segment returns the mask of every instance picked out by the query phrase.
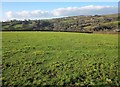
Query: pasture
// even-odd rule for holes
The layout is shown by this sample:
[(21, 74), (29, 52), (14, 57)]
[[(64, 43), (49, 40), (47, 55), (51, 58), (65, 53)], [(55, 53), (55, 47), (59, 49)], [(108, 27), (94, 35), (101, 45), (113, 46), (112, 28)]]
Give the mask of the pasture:
[(114, 85), (118, 86), (119, 85), (118, 74), (118, 37), (115, 33), (115, 35), (105, 34), (83, 34), (79, 33), (61, 32), (3, 32), (2, 35), (2, 78), (3, 86), (11, 87), (16, 86), (22, 87), (26, 85), (26, 86), (30, 85), (34, 86), (49, 85), (66, 85), (73, 86), (77, 85), (81, 86), (96, 85), (96, 86), (103, 85), (108, 85), (112, 86)]

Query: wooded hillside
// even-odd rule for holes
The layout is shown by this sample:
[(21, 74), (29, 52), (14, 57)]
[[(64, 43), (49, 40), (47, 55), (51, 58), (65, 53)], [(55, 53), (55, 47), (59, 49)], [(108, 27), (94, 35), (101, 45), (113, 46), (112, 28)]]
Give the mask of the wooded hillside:
[(118, 24), (120, 24), (120, 21), (118, 21), (118, 14), (112, 14), (110, 15), (98, 15), (90, 16), (92, 15), (88, 16), (76, 16), (60, 18), (51, 19), (41, 20), (23, 20), (25, 21), (18, 20), (14, 20), (3, 22), (2, 23), (2, 31), (58, 31), (75, 32), (97, 32), (101, 31), (106, 32), (119, 32), (120, 30), (118, 28)]

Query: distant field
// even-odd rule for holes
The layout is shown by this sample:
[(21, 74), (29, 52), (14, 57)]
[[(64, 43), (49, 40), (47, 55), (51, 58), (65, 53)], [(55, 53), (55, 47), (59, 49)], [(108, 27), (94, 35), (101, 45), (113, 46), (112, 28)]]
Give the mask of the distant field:
[(2, 68), (3, 76), (2, 78), (3, 86), (12, 87), (16, 85), (17, 86), (22, 87), (26, 85), (40, 86), (41, 85), (68, 85), (73, 86), (78, 85), (82, 86), (93, 85), (114, 85), (119, 86), (118, 73), (118, 37), (115, 33), (115, 35), (99, 34), (86, 34), (76, 33), (50, 32), (3, 32), (2, 46), (3, 46), (2, 52), (3, 56), (2, 61)]

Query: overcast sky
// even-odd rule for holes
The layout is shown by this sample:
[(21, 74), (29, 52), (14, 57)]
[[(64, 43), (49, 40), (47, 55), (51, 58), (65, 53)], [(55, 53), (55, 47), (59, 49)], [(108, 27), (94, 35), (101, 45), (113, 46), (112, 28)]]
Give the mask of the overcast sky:
[(118, 3), (116, 2), (3, 2), (2, 5), (2, 19), (3, 21), (7, 20), (16, 19), (20, 20), (27, 19), (44, 19), (49, 18), (64, 17), (69, 16), (86, 15), (94, 15), (99, 14), (97, 15), (106, 14), (111, 14), (118, 13)]

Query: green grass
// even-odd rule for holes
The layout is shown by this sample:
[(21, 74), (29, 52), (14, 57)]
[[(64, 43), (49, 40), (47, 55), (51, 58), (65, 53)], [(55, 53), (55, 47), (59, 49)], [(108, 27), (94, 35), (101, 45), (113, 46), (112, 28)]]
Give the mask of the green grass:
[(18, 24), (14, 25), (14, 28), (21, 28), (22, 26), (22, 24)]
[(111, 25), (116, 26), (118, 25), (119, 22), (120, 24), (120, 21), (116, 21), (112, 22), (101, 24), (107, 26), (113, 26)]
[(119, 85), (118, 74), (118, 35), (92, 34), (68, 33), (58, 32), (3, 32), (2, 37), (3, 37), (2, 44), (3, 49), (2, 54), (3, 54), (2, 63), (3, 73), (2, 78), (3, 86), (5, 86), (9, 87), (17, 85), (17, 86), (22, 87), (26, 85), (40, 86), (41, 85), (68, 85), (73, 86), (77, 85), (81, 86), (94, 85)]

